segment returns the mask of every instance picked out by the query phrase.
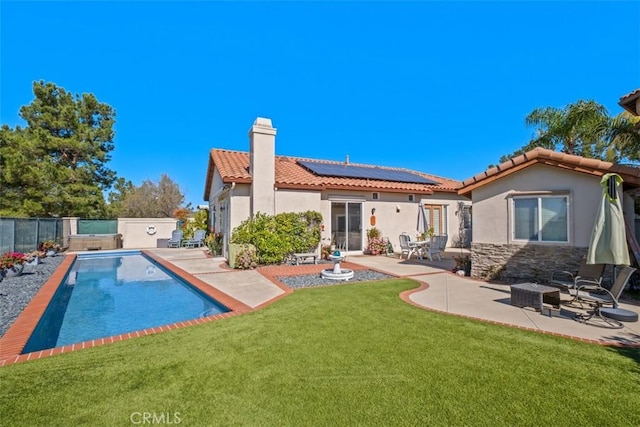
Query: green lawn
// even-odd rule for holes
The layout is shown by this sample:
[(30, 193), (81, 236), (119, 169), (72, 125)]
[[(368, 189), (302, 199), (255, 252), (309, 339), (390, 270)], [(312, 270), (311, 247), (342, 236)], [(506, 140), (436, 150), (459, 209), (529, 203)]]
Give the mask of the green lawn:
[(157, 421), (200, 426), (236, 425), (265, 426), (358, 425), (384, 426), (397, 425), (506, 425), (580, 425), (640, 425), (640, 357), (637, 350), (613, 349), (434, 313), (408, 305), (399, 299), (399, 293), (417, 286), (415, 281), (400, 279), (368, 283), (358, 283), (300, 290), (260, 311), (207, 324), (11, 366), (0, 369), (0, 419), (5, 426), (68, 425), (140, 425), (143, 413), (155, 414)]

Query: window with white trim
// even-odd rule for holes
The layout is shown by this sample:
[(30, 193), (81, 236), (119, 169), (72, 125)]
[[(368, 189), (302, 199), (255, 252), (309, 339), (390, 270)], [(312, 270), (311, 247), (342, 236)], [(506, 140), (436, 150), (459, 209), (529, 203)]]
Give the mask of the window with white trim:
[(513, 197), (512, 202), (512, 236), (515, 241), (542, 242), (569, 242), (569, 216), (568, 214), (569, 202), (568, 196), (550, 195), (541, 195), (539, 196), (523, 196)]
[(372, 195), (372, 200), (379, 200), (379, 193), (377, 192), (373, 192)]
[(408, 200), (409, 202), (413, 202), (415, 201), (415, 197), (414, 194), (409, 194), (408, 196)]

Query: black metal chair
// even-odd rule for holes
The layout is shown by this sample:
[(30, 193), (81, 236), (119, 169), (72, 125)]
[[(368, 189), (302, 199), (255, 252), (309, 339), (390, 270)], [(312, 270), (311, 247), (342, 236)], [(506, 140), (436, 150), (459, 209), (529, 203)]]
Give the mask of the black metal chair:
[(594, 286), (601, 286), (602, 279), (604, 274), (605, 264), (587, 264), (585, 259), (583, 259), (577, 273), (573, 273), (568, 271), (555, 271), (551, 273), (550, 285), (565, 291), (577, 288), (576, 283), (580, 280), (584, 286), (589, 282)]
[[(576, 316), (576, 320), (584, 323), (595, 317), (597, 317), (610, 327), (619, 328), (624, 327), (620, 322), (621, 319), (633, 319), (634, 316), (624, 316), (628, 310), (619, 309), (618, 304), (618, 300), (629, 281), (631, 276), (636, 269), (626, 265), (618, 274), (614, 283), (610, 290), (600, 286), (595, 286), (589, 281), (579, 282), (578, 280), (576, 289), (570, 289), (569, 292), (574, 298), (573, 302), (590, 305), (593, 309), (586, 314)], [(604, 309), (605, 306), (610, 306)]]

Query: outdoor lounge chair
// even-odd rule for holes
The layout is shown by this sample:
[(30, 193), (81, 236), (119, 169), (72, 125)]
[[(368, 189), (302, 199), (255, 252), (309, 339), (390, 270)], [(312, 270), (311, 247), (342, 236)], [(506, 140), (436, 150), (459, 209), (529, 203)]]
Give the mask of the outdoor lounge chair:
[(171, 239), (167, 242), (167, 247), (170, 248), (180, 248), (182, 244), (183, 232), (182, 230), (174, 230), (173, 232), (172, 230), (172, 235)]
[(184, 242), (183, 246), (189, 248), (191, 248), (200, 247), (204, 245), (204, 240), (206, 235), (206, 231), (201, 229), (199, 229), (194, 232), (194, 235), (192, 239), (189, 239)]
[(555, 271), (551, 273), (550, 285), (565, 291), (577, 288), (576, 283), (581, 280), (583, 286), (589, 282), (595, 286), (601, 286), (601, 284), (605, 267), (605, 264), (586, 264), (586, 258), (582, 260), (578, 273), (574, 274), (568, 271)]
[[(577, 289), (570, 289), (569, 292), (575, 298), (570, 303), (576, 302), (580, 304), (587, 304), (592, 306), (593, 310), (586, 315), (579, 315), (575, 319), (584, 323), (595, 316), (607, 324), (617, 328), (622, 327), (619, 322), (609, 317), (612, 311), (615, 316), (617, 310), (623, 315), (628, 310), (618, 309), (618, 300), (629, 281), (631, 276), (636, 269), (626, 265), (618, 274), (614, 283), (610, 290), (600, 286), (594, 286), (590, 281), (584, 282), (577, 281)], [(601, 311), (605, 305), (611, 305), (613, 310), (606, 311), (606, 316)]]

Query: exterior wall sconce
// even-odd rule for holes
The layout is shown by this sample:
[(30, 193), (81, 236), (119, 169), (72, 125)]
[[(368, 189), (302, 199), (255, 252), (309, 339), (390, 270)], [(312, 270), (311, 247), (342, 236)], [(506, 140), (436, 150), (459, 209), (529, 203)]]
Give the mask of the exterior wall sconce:
[(400, 211), (400, 206), (398, 205), (396, 205), (396, 212), (399, 213)]
[(375, 212), (376, 210), (377, 209), (373, 208), (371, 210), (371, 215), (375, 215)]

